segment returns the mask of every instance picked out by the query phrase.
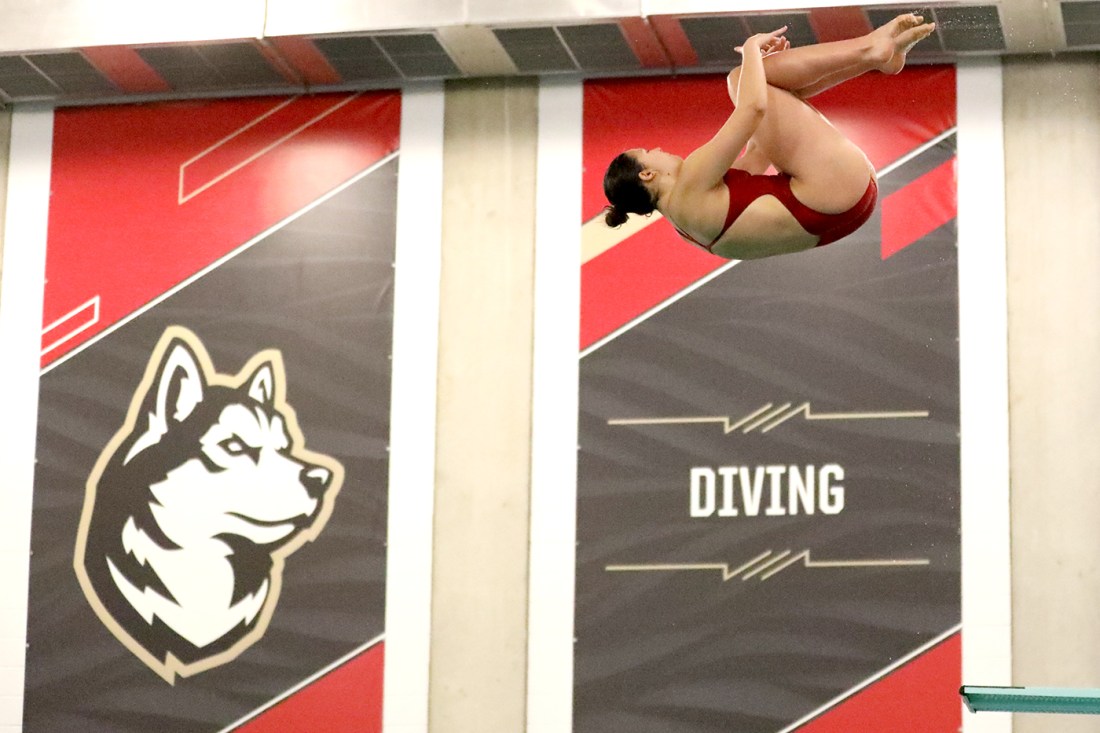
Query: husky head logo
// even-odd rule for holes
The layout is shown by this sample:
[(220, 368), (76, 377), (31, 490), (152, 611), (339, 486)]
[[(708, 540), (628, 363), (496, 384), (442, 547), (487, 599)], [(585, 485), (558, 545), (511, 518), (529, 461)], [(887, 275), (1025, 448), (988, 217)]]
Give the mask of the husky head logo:
[(126, 647), (169, 682), (231, 661), (264, 634), (279, 596), (285, 557), (319, 534), (328, 518), (344, 472), (340, 462), (307, 450), (293, 410), (286, 402), (284, 369), (279, 351), (267, 350), (256, 354), (235, 377), (218, 374), (200, 340), (188, 330), (173, 325), (161, 337), (131, 403), (124, 425), (102, 452), (88, 480), (73, 564), (84, 593), (101, 620)]

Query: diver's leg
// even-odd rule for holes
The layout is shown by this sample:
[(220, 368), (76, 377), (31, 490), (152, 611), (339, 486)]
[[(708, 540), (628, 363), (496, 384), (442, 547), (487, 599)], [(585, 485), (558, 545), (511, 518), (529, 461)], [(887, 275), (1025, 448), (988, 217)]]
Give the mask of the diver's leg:
[(855, 66), (846, 68), (825, 76), (819, 79), (815, 82), (807, 86), (791, 91), (800, 98), (807, 99), (864, 73), (868, 70), (859, 66)]
[(820, 212), (828, 214), (846, 211), (861, 198), (867, 187), (871, 169), (865, 155), (822, 115), (791, 92), (769, 86), (767, 109), (751, 139), (776, 169), (793, 177), (792, 188), (802, 203)]
[[(906, 53), (917, 42), (931, 33), (934, 28), (934, 24), (923, 24), (923, 17), (912, 14), (903, 14), (870, 33), (858, 38), (791, 48), (764, 56), (763, 63), (768, 84), (807, 97), (868, 71), (876, 70), (891, 74), (899, 72), (904, 66)], [(729, 77), (729, 90), (735, 103), (739, 69), (735, 69)]]

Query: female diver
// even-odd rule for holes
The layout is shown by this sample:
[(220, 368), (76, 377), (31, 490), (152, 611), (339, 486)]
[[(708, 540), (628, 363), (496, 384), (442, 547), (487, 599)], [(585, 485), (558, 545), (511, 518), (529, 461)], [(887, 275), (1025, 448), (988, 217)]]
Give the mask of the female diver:
[[(894, 74), (902, 70), (910, 48), (934, 30), (934, 23), (924, 24), (921, 16), (906, 13), (863, 37), (791, 49), (783, 34), (787, 28), (750, 37), (739, 49), (743, 63), (728, 75), (727, 84), (735, 109), (714, 137), (685, 158), (658, 149), (631, 149), (614, 158), (604, 177), (604, 190), (610, 203), (604, 219), (612, 228), (625, 222), (629, 213), (646, 215), (656, 210), (666, 217), (683, 238), (719, 256), (735, 259), (752, 259), (795, 252), (831, 243), (854, 232), (872, 215), (877, 197), (876, 175), (868, 157), (803, 99), (871, 70)], [(779, 175), (762, 175), (773, 164)]]

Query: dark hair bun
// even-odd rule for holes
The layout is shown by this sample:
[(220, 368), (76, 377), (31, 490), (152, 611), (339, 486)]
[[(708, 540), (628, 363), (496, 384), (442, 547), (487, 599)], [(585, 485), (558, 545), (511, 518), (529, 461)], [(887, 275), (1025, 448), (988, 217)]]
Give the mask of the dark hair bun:
[(604, 178), (604, 190), (606, 198), (611, 205), (605, 214), (605, 222), (612, 227), (620, 226), (627, 221), (627, 214), (647, 215), (655, 211), (654, 197), (641, 181), (640, 175), (643, 171), (641, 163), (629, 154), (624, 152), (618, 155), (609, 165)]
[(620, 210), (613, 206), (609, 206), (605, 208), (605, 215), (604, 220), (607, 226), (612, 227), (618, 227), (625, 223), (628, 218), (628, 214)]

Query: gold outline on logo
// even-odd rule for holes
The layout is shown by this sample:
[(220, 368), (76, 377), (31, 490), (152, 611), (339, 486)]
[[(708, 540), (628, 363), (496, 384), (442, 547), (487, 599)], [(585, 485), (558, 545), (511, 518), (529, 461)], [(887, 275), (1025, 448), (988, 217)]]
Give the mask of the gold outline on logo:
[[(174, 325), (165, 330), (152, 353), (143, 376), (131, 402), (123, 425), (104, 448), (89, 475), (74, 554), (74, 569), (85, 596), (101, 621), (121, 643), (167, 682), (174, 684), (176, 675), (187, 677), (232, 661), (265, 634), (280, 594), (285, 559), (307, 542), (315, 540), (330, 518), (335, 498), (343, 485), (344, 465), (330, 456), (305, 449), (305, 440), (298, 424), (295, 411), (286, 401), (285, 370), (281, 352), (275, 348), (257, 352), (234, 377), (218, 373), (207, 351), (198, 336), (185, 327)], [(265, 364), (270, 367), (274, 380), (273, 406), (283, 418), (292, 440), (291, 456), (306, 463), (325, 468), (331, 472), (331, 485), (325, 491), (317, 518), (309, 528), (299, 533), (291, 542), (272, 553), (270, 589), (258, 615), (255, 627), (227, 650), (190, 664), (184, 664), (169, 652), (162, 661), (152, 655), (119, 624), (100, 600), (85, 569), (86, 546), (100, 478), (122, 443), (135, 431), (146, 396), (155, 385), (157, 375), (171, 345), (178, 340), (182, 341), (192, 350), (207, 385), (240, 388)]]

